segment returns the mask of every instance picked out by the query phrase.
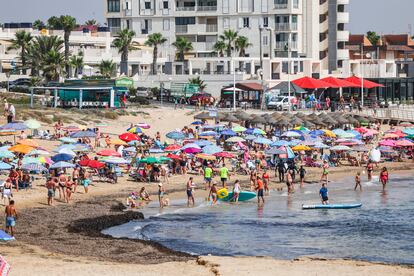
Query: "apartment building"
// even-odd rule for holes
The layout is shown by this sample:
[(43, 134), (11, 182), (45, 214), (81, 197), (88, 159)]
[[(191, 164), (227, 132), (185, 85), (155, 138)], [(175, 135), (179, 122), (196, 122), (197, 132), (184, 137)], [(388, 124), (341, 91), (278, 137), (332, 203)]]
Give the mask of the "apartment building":
[(226, 63), (219, 59), (214, 51), (214, 45), (225, 30), (232, 29), (237, 31), (241, 35), (246, 36), (253, 45), (246, 52), (247, 62), (240, 63), (245, 67), (237, 70), (254, 74), (260, 66), (260, 52), (263, 59), (276, 60), (286, 60), (290, 51), (292, 59), (298, 59), (296, 67), (300, 70), (300, 59), (320, 61), (320, 71), (331, 73), (341, 72), (344, 60), (349, 58), (348, 50), (344, 47), (350, 33), (344, 29), (349, 20), (349, 15), (345, 9), (350, 0), (173, 0), (104, 0), (107, 24), (114, 35), (122, 28), (128, 28), (134, 30), (139, 38), (144, 38), (149, 34), (156, 32), (162, 33), (168, 40), (160, 52), (160, 56), (171, 62), (175, 61), (176, 53), (171, 44), (179, 36), (187, 37), (193, 44), (194, 50), (186, 56), (195, 64), (208, 60), (208, 65), (194, 65), (182, 72), (189, 74), (206, 72), (221, 73), (229, 72)]

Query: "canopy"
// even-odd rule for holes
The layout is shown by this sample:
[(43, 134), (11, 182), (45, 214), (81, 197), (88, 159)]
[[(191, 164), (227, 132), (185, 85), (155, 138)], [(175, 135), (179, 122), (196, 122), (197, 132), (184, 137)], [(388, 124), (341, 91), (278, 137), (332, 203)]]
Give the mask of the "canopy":
[(382, 85), (365, 79), (364, 78), (362, 82), (362, 79), (355, 76), (350, 77), (345, 79), (344, 80), (352, 83), (357, 85), (358, 87), (362, 87), (362, 83), (363, 85), (363, 87), (369, 89), (379, 87), (385, 87)]
[(50, 166), (52, 167), (49, 168), (54, 169), (59, 169), (70, 168), (74, 168), (75, 166), (76, 165), (67, 162), (61, 161), (59, 162), (58, 162)]
[(120, 135), (119, 136), (119, 137), (121, 140), (126, 142), (137, 141), (141, 140), (141, 138), (135, 134), (130, 132), (125, 132), (127, 133), (124, 133)]
[(26, 145), (18, 144), (14, 146), (10, 148), (9, 147), (9, 151), (14, 152), (26, 154), (32, 151), (33, 149), (34, 151), (34, 148)]
[(300, 94), (307, 93), (305, 92), (307, 91), (302, 88), (291, 82), (284, 81), (271, 88), (271, 90), (279, 90), (283, 93), (281, 94), (287, 94), (288, 92), (288, 87), (289, 89), (288, 83), (290, 83), (291, 88), (290, 90), (292, 94)]
[(332, 86), (330, 84), (320, 80), (315, 79), (308, 77), (302, 77), (304, 78), (300, 78), (293, 81), (292, 82), (298, 86), (305, 89), (309, 89), (328, 88)]
[(96, 137), (96, 133), (91, 131), (79, 131), (74, 133), (69, 137), (74, 138), (83, 138), (92, 137)]
[(357, 87), (359, 86), (354, 83), (344, 80), (333, 77), (327, 77), (320, 80), (330, 84), (331, 86), (331, 88), (346, 88), (353, 87)]
[(98, 152), (97, 151), (97, 155), (102, 156), (108, 156), (117, 157), (121, 157), (121, 154), (114, 150), (106, 149), (107, 150), (102, 150)]

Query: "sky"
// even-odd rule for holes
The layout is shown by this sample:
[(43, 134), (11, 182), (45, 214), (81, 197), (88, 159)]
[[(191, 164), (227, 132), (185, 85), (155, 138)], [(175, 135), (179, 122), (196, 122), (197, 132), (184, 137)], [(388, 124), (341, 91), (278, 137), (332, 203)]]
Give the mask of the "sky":
[[(350, 13), (350, 24), (347, 26), (351, 33), (364, 33), (369, 30), (373, 30), (380, 34), (403, 33), (409, 33), (411, 24), (411, 33), (414, 34), (414, 16), (411, 15), (414, 8), (414, 0), (351, 0), (348, 9)], [(105, 0), (0, 0), (0, 22), (32, 22), (39, 18), (45, 21), (48, 18), (53, 15), (69, 14), (77, 18), (78, 22), (82, 23), (89, 19), (94, 18), (103, 23), (104, 6)]]

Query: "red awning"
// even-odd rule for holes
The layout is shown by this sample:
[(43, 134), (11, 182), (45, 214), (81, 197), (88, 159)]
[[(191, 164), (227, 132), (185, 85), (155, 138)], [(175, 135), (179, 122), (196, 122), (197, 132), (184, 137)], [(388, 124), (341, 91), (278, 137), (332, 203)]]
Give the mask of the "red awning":
[(331, 88), (346, 88), (353, 87), (357, 87), (359, 86), (355, 84), (347, 81), (345, 80), (340, 79), (332, 77), (326, 77), (328, 78), (324, 78), (320, 80), (330, 84), (331, 86)]
[(296, 85), (304, 89), (313, 89), (324, 88), (328, 88), (333, 87), (328, 83), (324, 82), (320, 80), (315, 79), (308, 77), (303, 77), (292, 81), (295, 85)]
[[(363, 81), (363, 87), (369, 89), (379, 87), (385, 87), (382, 85), (365, 79)], [(350, 77), (343, 80), (356, 84), (358, 87), (362, 87), (362, 79), (355, 76)]]

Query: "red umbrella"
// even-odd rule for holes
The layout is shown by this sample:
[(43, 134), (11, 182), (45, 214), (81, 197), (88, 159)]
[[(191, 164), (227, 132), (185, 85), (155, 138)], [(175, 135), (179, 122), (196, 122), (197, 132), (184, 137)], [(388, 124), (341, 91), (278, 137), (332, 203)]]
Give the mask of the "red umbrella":
[(129, 132), (125, 132), (127, 133), (124, 133), (120, 135), (119, 136), (119, 137), (121, 140), (126, 142), (137, 141), (141, 140), (140, 137), (135, 134)]
[(228, 152), (218, 152), (220, 153), (212, 154), (217, 157), (228, 158), (234, 158), (234, 155)]
[(347, 81), (345, 80), (340, 79), (332, 77), (325, 77), (327, 78), (320, 79), (320, 80), (330, 84), (331, 86), (329, 87), (334, 88), (344, 88), (353, 87), (357, 87), (359, 86), (355, 84)]
[(89, 159), (84, 159), (80, 161), (79, 160), (79, 165), (85, 167), (83, 166), (87, 166), (90, 161)]
[(304, 89), (310, 89), (327, 88), (332, 87), (330, 84), (320, 80), (315, 79), (308, 77), (303, 77), (292, 81), (295, 85), (296, 85)]
[(358, 128), (354, 128), (354, 130), (362, 134), (366, 133), (367, 131), (367, 129), (362, 127)]
[(104, 167), (105, 165), (105, 164), (100, 162), (96, 160), (90, 160), (87, 165), (89, 167), (95, 169), (99, 169)]
[(102, 150), (98, 152), (97, 151), (97, 155), (102, 156), (108, 156), (117, 157), (121, 157), (121, 154), (114, 150), (106, 149), (107, 150)]
[(408, 135), (404, 133), (403, 134), (402, 130), (398, 129), (398, 130), (392, 132), (392, 133), (397, 135), (401, 138), (405, 137), (406, 136)]
[(181, 149), (181, 146), (176, 144), (174, 144), (167, 146), (164, 150), (164, 151), (171, 152), (177, 151)]
[(178, 155), (169, 153), (166, 157), (172, 159), (179, 160), (183, 159)]
[(353, 76), (345, 79), (344, 80), (352, 83), (356, 85), (358, 86), (356, 87), (362, 87), (362, 83), (363, 85), (363, 87), (369, 89), (379, 87), (384, 87), (383, 85), (364, 79), (362, 82), (362, 79), (355, 76)]

